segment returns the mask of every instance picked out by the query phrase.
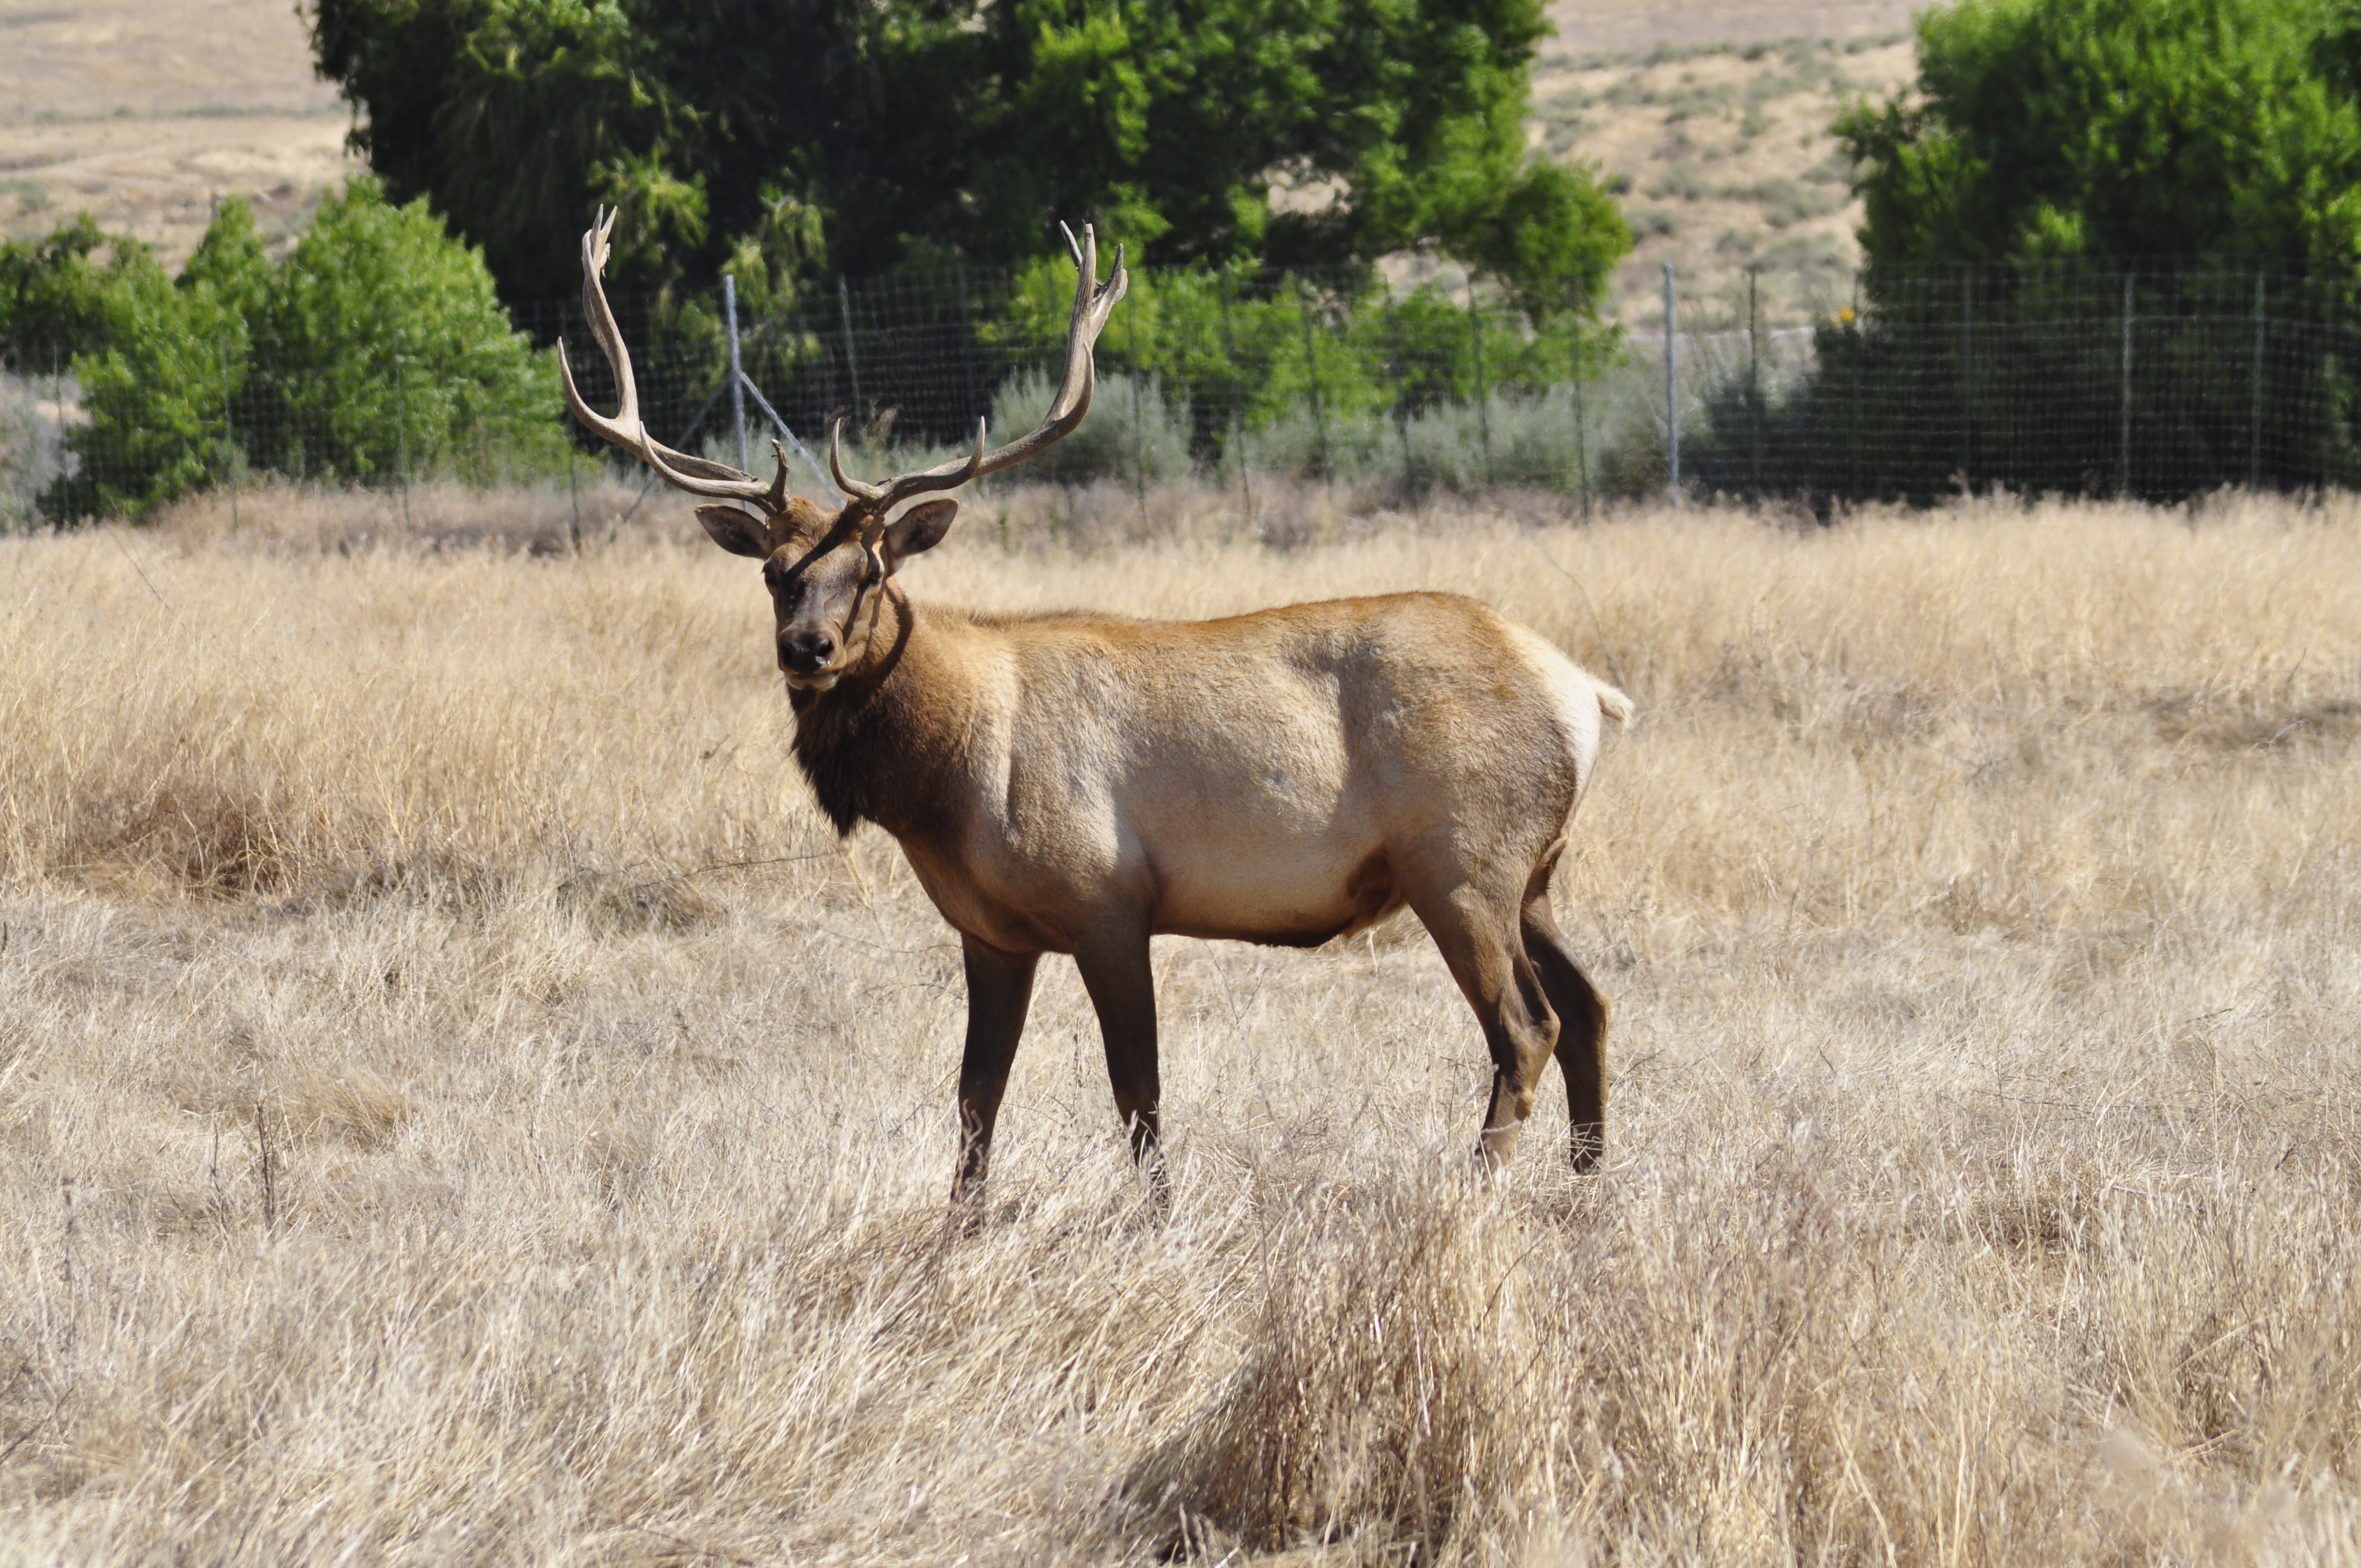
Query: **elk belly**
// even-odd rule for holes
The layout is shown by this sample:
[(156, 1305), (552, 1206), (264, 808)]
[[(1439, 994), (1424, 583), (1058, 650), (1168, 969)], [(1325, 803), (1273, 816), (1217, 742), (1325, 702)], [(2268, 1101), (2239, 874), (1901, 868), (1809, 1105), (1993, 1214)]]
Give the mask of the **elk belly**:
[(1157, 933), (1242, 940), (1274, 946), (1314, 947), (1378, 924), (1401, 907), (1401, 898), (1382, 850), (1372, 845), (1358, 853), (1336, 853), (1337, 845), (1300, 843), (1264, 856), (1243, 849), (1229, 866), (1208, 874), (1208, 868), (1193, 867), (1163, 878), (1152, 927)]
[(1382, 826), (1342, 780), (1342, 747), (1297, 749), (1287, 768), (1216, 770), (1191, 790), (1162, 792), (1134, 817), (1136, 828), (1153, 869), (1158, 895), (1152, 927), (1161, 933), (1309, 947), (1375, 923), (1400, 906), (1393, 875), (1383, 854)]

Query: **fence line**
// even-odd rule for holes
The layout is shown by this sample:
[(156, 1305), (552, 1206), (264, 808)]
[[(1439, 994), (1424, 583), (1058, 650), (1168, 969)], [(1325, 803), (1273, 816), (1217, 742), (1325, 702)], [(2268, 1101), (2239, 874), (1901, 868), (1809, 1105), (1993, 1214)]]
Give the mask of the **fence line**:
[[(1141, 275), (1099, 349), (1099, 395), (1085, 426), (1033, 467), (1039, 479), (1133, 485), (1194, 475), (1251, 495), (1256, 474), (1401, 487), (1533, 486), (1583, 498), (1650, 494), (1926, 500), (1948, 492), (1997, 488), (2170, 499), (2224, 485), (2308, 488), (2361, 481), (2353, 366), (2361, 363), (2361, 311), (2351, 287), (2289, 267), (2109, 262), (1894, 269), (1854, 280), (1848, 303), (1765, 323), (1753, 281), (1725, 297), (1684, 296), (1667, 266), (1661, 332), (1616, 333), (1561, 313), (1535, 323), (1480, 289), (1386, 287), (1373, 276)], [(114, 358), (0, 343), (0, 525), (128, 510), (192, 487), (242, 488), (254, 471), (401, 488), (426, 474), (487, 483), (574, 475), (588, 444), (564, 418), (546, 346), (497, 396), (473, 349), (409, 344), (391, 320), (379, 367), (268, 363), (228, 330), (167, 394), (144, 391)], [(819, 475), (809, 450), (841, 419), (858, 461), (873, 468), (929, 461), (971, 440), (979, 416), (1003, 433), (1038, 422), (1055, 387), (1071, 278), (958, 269), (836, 286), (749, 317), (733, 280), (713, 300), (616, 299), (647, 421), (667, 443), (765, 470), (748, 404)], [(611, 407), (613, 378), (571, 302), (521, 306), (515, 326), (535, 344), (563, 345), (588, 397)]]

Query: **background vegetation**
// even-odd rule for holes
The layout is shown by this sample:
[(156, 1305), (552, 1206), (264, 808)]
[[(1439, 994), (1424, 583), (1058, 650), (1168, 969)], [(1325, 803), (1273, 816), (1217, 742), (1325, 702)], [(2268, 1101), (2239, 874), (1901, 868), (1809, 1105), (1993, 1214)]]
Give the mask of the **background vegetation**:
[[(181, 277), (170, 279), (145, 247), (82, 221), (38, 243), (0, 247), (0, 354), (39, 384), (44, 369), (70, 372), (50, 396), (80, 400), (62, 427), (64, 470), (44, 486), (27, 480), (41, 445), (21, 433), (0, 442), (18, 519), (137, 514), (163, 499), (248, 475), (384, 486), (444, 475), (485, 483), (566, 472), (570, 446), (604, 454), (563, 421), (552, 354), (531, 347), (532, 336), (564, 337), (593, 400), (612, 400), (607, 365), (571, 301), (516, 311), (533, 331), (512, 330), (478, 257), (450, 238), (422, 199), (397, 209), (365, 178), (324, 208), (281, 261), (271, 263), (243, 204), (226, 203)], [(1587, 459), (1566, 386), (1621, 364), (1618, 338), (1571, 307), (1532, 314), (1460, 275), (1393, 288), (1367, 269), (1279, 275), (1242, 263), (1135, 271), (1132, 290), (1099, 346), (1106, 380), (1089, 431), (1053, 455), (1043, 473), (1080, 483), (1119, 475), (1136, 481), (1254, 464), (1292, 476), (1363, 477), (1389, 469), (1406, 486), (1517, 481), (1575, 489)], [(866, 462), (887, 466), (970, 437), (979, 414), (1005, 432), (1037, 418), (1043, 368), (1062, 358), (1074, 276), (1063, 257), (1009, 270), (905, 270), (852, 289), (741, 310), (744, 367), (806, 440), (845, 418)], [(724, 439), (729, 350), (718, 300), (616, 291), (645, 412), (657, 431), (693, 443)]]
[(2071, 258), (2302, 260), (2348, 281), (2361, 264), (2361, 16), (2321, 0), (1967, 0), (1920, 13), (1918, 79), (1913, 93), (1848, 115), (1839, 128), (1860, 168), (1867, 214), (1861, 238), (1872, 290), (1883, 268), (1922, 262), (2049, 261)]
[(226, 200), (177, 279), (135, 239), (102, 234), (87, 217), (60, 227), (44, 241), (0, 246), (0, 355), (27, 371), (68, 370), (82, 389), (81, 415), (65, 434), (76, 464), (39, 499), (43, 514), (68, 521), (93, 514), (131, 513), (254, 467), (294, 477), (377, 482), (450, 472), (483, 481), (534, 476), (564, 463), (555, 361), (512, 328), (478, 256), (452, 240), (423, 200), (393, 207), (375, 181), (362, 176), (324, 203), (283, 260), (270, 261), (245, 203)]
[[(1092, 221), (1138, 260), (1335, 264), (1430, 242), (1554, 307), (1597, 291), (1628, 241), (1612, 203), (1585, 171), (1528, 157), (1523, 127), (1533, 47), (1546, 29), (1539, 0), (1032, 0), (1000, 5), (802, 0), (785, 7), (709, 0), (583, 6), (567, 0), (323, 0), (313, 27), (322, 68), (368, 116), (357, 137), (397, 198), (426, 194), (486, 256), (511, 299), (558, 297), (576, 282), (575, 236), (600, 200), (625, 211), (617, 275), (628, 283), (708, 285), (726, 266), (763, 297), (834, 271), (862, 276), (956, 254), (981, 265), (1012, 265), (1060, 250), (1056, 223)], [(1312, 200), (1274, 207), (1274, 182), (1318, 192)]]
[(1724, 388), (1698, 471), (1725, 478), (1744, 472), (1784, 492), (1929, 498), (1960, 487), (2173, 498), (2233, 482), (2298, 488), (2355, 477), (2352, 370), (2361, 302), (2361, 27), (2349, 8), (2301, 0), (1964, 0), (1918, 16), (1918, 77), (1913, 88), (1838, 121), (1867, 214), (1861, 232), (1867, 310), (1822, 317), (1814, 370), (1772, 412), (1752, 385)]

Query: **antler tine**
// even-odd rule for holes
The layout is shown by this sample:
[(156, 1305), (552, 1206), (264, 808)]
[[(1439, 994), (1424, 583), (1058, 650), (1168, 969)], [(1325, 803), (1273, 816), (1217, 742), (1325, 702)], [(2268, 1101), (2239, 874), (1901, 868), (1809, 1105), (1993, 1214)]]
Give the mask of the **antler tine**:
[(844, 420), (840, 417), (831, 423), (829, 454), (830, 477), (839, 488), (850, 499), (866, 504), (873, 510), (880, 510), (891, 504), (891, 496), (895, 481), (880, 486), (873, 486), (853, 478), (847, 475), (841, 465), (840, 438)]
[(562, 339), (559, 345), (561, 378), (568, 407), (579, 422), (601, 438), (641, 457), (670, 484), (686, 492), (713, 499), (758, 502), (775, 511), (784, 506), (786, 473), (784, 462), (774, 481), (766, 484), (727, 466), (675, 451), (654, 440), (639, 416), (635, 380), (627, 346), (603, 292), (601, 279), (618, 212), (602, 207), (582, 240), (585, 310), (594, 336), (617, 377), (620, 407), (611, 420), (591, 410), (577, 388)]
[(1119, 244), (1114, 271), (1104, 286), (1096, 281), (1097, 249), (1093, 226), (1086, 224), (1079, 245), (1070, 229), (1061, 225), (1078, 269), (1077, 288), (1069, 334), (1067, 361), (1059, 389), (1041, 424), (1029, 434), (983, 457), (978, 464), (978, 476), (1005, 469), (1031, 458), (1076, 429), (1087, 412), (1094, 389), (1093, 345), (1115, 305), (1126, 294), (1128, 282), (1124, 247)]
[(977, 446), (972, 456), (871, 486), (851, 478), (842, 471), (838, 439), (842, 421), (831, 432), (829, 464), (836, 484), (865, 510), (879, 514), (910, 495), (950, 488), (1027, 461), (1073, 431), (1088, 411), (1094, 386), (1093, 345), (1113, 309), (1128, 290), (1124, 247), (1119, 244), (1114, 273), (1104, 286), (1097, 283), (1095, 230), (1087, 224), (1078, 244), (1070, 227), (1060, 224), (1078, 269), (1078, 284), (1070, 328), (1067, 360), (1060, 386), (1042, 423), (1024, 438), (987, 453), (983, 422), (979, 421)]
[(831, 425), (829, 454), (830, 474), (838, 487), (866, 511), (879, 515), (900, 501), (917, 494), (956, 488), (975, 477), (985, 456), (985, 422), (979, 418), (974, 451), (965, 458), (950, 460), (928, 469), (898, 476), (882, 485), (870, 485), (849, 477), (840, 461), (840, 433), (843, 422), (840, 418)]
[(642, 439), (629, 447), (669, 484), (687, 493), (715, 499), (753, 501), (774, 512), (784, 510), (788, 475), (784, 462), (771, 481), (759, 481), (727, 465), (683, 454), (646, 436), (642, 426)]

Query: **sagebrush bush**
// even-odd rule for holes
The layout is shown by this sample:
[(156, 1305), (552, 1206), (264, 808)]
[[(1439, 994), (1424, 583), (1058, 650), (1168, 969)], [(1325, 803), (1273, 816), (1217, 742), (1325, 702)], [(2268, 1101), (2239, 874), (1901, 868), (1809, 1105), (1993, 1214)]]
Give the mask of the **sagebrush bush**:
[[(1028, 466), (1028, 477), (1082, 486), (1104, 478), (1159, 483), (1188, 478), (1191, 468), (1188, 406), (1169, 403), (1162, 382), (1153, 378), (1100, 370), (1090, 410), (1082, 425)], [(1003, 384), (994, 397), (991, 430), (994, 444), (1013, 440), (1037, 427), (1047, 414), (1057, 389), (1059, 372), (1042, 369), (1019, 373)], [(896, 459), (896, 466), (913, 466), (910, 459)]]

